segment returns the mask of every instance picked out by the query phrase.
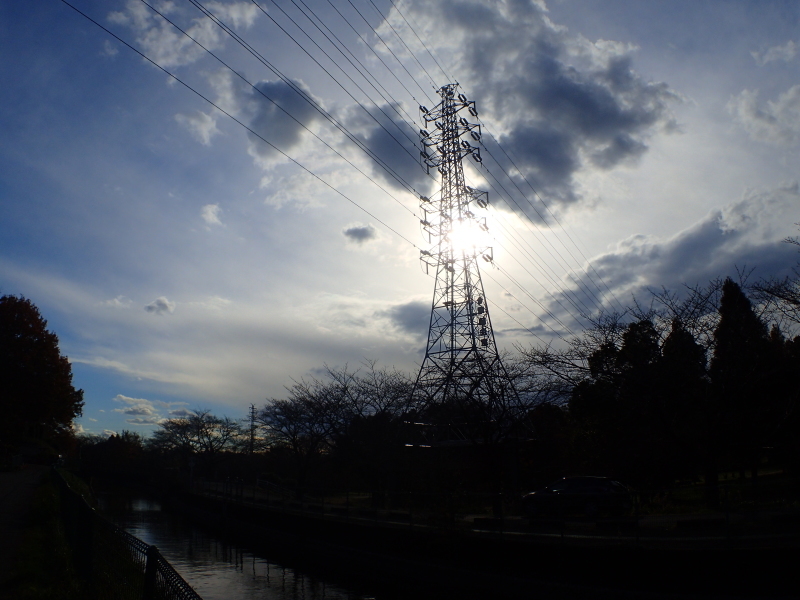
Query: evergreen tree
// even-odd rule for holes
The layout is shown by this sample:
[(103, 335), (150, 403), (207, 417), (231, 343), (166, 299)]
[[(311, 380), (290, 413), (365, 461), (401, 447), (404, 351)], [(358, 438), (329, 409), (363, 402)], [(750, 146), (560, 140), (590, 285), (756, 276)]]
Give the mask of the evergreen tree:
[(603, 343), (588, 359), (590, 377), (576, 385), (569, 404), (570, 416), (577, 429), (576, 448), (579, 455), (583, 455), (586, 467), (627, 481), (655, 485), (669, 482), (673, 469), (667, 468), (670, 456), (662, 421), (658, 416), (660, 389), (658, 384), (661, 355), (658, 332), (651, 320), (646, 318), (629, 324), (622, 335), (620, 348), (611, 343)]
[(662, 345), (658, 385), (661, 391), (659, 404), (655, 418), (661, 422), (668, 435), (666, 440), (670, 447), (672, 475), (677, 478), (689, 478), (695, 476), (707, 450), (703, 444), (703, 432), (707, 430), (708, 392), (707, 360), (705, 351), (679, 319), (673, 319), (670, 331)]
[(776, 346), (770, 343), (767, 327), (755, 313), (751, 304), (739, 285), (729, 278), (724, 282), (719, 310), (720, 319), (714, 334), (714, 351), (709, 370), (713, 387), (711, 424), (715, 431), (708, 434), (718, 444), (719, 458), (730, 466), (738, 467), (744, 473), (746, 466), (757, 467), (762, 447), (774, 416), (773, 388), (775, 373)]

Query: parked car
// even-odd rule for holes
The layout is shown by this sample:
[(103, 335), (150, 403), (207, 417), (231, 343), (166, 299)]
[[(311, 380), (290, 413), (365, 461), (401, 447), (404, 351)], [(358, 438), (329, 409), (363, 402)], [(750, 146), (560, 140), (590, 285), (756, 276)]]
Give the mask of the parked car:
[(606, 477), (582, 476), (578, 477), (565, 477), (542, 489), (523, 495), (522, 502), (525, 513), (529, 516), (563, 516), (579, 514), (591, 517), (603, 515), (623, 515), (632, 508), (631, 494), (625, 486)]

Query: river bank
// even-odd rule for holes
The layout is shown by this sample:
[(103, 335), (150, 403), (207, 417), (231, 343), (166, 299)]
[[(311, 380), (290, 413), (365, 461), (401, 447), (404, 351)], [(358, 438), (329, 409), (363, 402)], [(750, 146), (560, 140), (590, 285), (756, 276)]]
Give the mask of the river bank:
[(586, 544), (560, 543), (559, 537), (537, 538), (505, 532), (476, 532), (393, 523), (337, 518), (327, 513), (313, 514), (199, 494), (175, 493), (163, 496), (166, 504), (216, 532), (252, 546), (278, 551), (289, 560), (303, 562), (341, 577), (366, 581), (388, 598), (526, 598), (535, 593), (545, 598), (725, 598), (786, 597), (794, 588), (794, 571), (778, 568), (797, 553), (797, 546), (746, 548), (728, 548), (698, 544), (698, 548), (650, 548), (611, 540), (587, 540)]

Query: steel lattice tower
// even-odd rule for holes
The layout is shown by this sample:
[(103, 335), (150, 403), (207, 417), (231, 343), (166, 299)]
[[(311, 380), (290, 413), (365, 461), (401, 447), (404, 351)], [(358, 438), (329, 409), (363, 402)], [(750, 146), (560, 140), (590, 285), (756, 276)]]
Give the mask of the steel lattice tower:
[(426, 351), (415, 385), (416, 397), (422, 399), (427, 420), (431, 422), (426, 438), (435, 437), (434, 442), (456, 441), (487, 442), (502, 437), (502, 423), (517, 404), (517, 397), (498, 353), (479, 268), (479, 259), (492, 263), (492, 248), (475, 246), (469, 231), (487, 228), (485, 218), (479, 219), (472, 211), (476, 208), (486, 208), (489, 193), (468, 187), (465, 183), (462, 159), (468, 156), (481, 163), (480, 150), (463, 137), (480, 140), (480, 126), (467, 120), (467, 116), (477, 117), (476, 104), (457, 92), (459, 84), (448, 84), (437, 91), (442, 100), (431, 110), (420, 106), (426, 124), (432, 131), (420, 130), (424, 149), (421, 154), (428, 171), (437, 169), (441, 177), (441, 192), (438, 199), (421, 198), (422, 228), (432, 248), (420, 252), (426, 271), (435, 270), (435, 283)]

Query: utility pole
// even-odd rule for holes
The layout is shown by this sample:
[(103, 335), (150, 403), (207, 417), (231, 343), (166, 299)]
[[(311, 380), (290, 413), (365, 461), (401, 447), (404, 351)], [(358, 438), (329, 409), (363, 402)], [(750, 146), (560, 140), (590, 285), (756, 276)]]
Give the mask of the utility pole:
[(249, 453), (253, 455), (255, 448), (255, 443), (256, 421), (256, 408), (254, 404), (251, 404), (249, 411), (249, 420), (250, 424), (249, 433)]
[(493, 263), (493, 249), (475, 244), (482, 231), (488, 231), (485, 218), (479, 218), (474, 211), (488, 206), (488, 193), (468, 187), (465, 182), (462, 160), (468, 156), (480, 164), (480, 150), (470, 142), (480, 140), (480, 125), (469, 120), (478, 114), (474, 103), (458, 92), (458, 83), (445, 85), (437, 91), (442, 100), (431, 110), (420, 107), (427, 128), (420, 131), (423, 148), (421, 156), (427, 170), (436, 169), (442, 179), (438, 197), (420, 199), (422, 229), (431, 249), (421, 251), (421, 261), (426, 271), (436, 273), (426, 352), (414, 388), (415, 398), (422, 400), (427, 419), (431, 421), (428, 436), (436, 443), (470, 442), (475, 443), (500, 441), (507, 432), (504, 428), (519, 405), (518, 396), (499, 357), (479, 267), (479, 262)]

